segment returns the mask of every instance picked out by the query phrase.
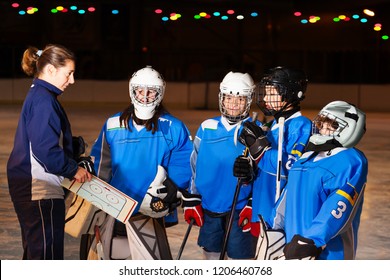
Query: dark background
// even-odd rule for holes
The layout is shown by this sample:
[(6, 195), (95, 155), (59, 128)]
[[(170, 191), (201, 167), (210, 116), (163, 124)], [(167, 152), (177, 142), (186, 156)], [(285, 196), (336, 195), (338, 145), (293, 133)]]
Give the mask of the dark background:
[[(62, 44), (74, 51), (77, 57), (76, 79), (125, 80), (136, 70), (150, 64), (164, 75), (167, 81), (220, 81), (228, 70), (250, 72), (256, 80), (266, 68), (278, 65), (287, 65), (302, 68), (307, 72), (311, 82), (324, 83), (355, 83), (382, 84), (390, 82), (390, 40), (381, 40), (381, 34), (390, 35), (390, 0), (384, 0), (278, 0), (127, 0), (76, 1), (64, 0), (19, 1), (22, 10), (31, 5), (40, 8), (37, 14), (21, 16), (11, 5), (12, 1), (0, 0), (0, 78), (14, 78), (25, 77), (20, 68), (20, 61), (23, 51), (30, 45), (42, 48), (49, 43)], [(211, 13), (217, 10), (221, 12), (231, 8), (246, 16), (244, 20), (231, 19), (224, 21), (218, 18), (196, 20), (192, 17), (202, 11)], [(361, 15), (364, 7), (375, 11), (376, 15), (365, 25), (356, 20), (335, 23), (331, 20), (341, 14), (350, 16), (354, 13)], [(51, 14), (50, 9), (59, 5), (68, 7), (73, 4), (83, 9), (92, 5), (96, 7), (96, 12), (81, 15), (74, 12)], [(317, 23), (304, 25), (292, 13), (297, 10), (303, 13), (302, 19), (312, 15), (320, 16), (321, 20)], [(162, 15), (169, 15), (171, 11), (183, 15), (178, 21), (161, 22)], [(383, 29), (380, 33), (373, 30), (373, 24), (382, 23)], [(254, 10), (260, 14), (253, 19), (248, 14)], [(164, 10), (161, 15), (154, 14), (156, 7)], [(111, 9), (117, 9), (121, 12), (117, 15), (111, 14)]]

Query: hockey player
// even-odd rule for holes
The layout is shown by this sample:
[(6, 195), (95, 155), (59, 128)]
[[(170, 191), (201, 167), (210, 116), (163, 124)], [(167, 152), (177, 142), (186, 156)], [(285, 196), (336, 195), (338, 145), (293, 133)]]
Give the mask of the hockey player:
[[(307, 86), (307, 76), (302, 70), (279, 66), (268, 70), (261, 80), (259, 86), (259, 93), (257, 97), (257, 104), (266, 116), (272, 116), (273, 120), (261, 128), (247, 121), (239, 140), (249, 148), (250, 156), (258, 164), (258, 175), (253, 186), (253, 196), (251, 202), (241, 214), (240, 222), (246, 222), (252, 218), (252, 224), (248, 224), (253, 235), (259, 236), (259, 215), (269, 217), (279, 195), (286, 183), (288, 172), (294, 162), (300, 157), (311, 134), (311, 121), (300, 113), (300, 102), (304, 99)], [(248, 175), (252, 173), (254, 164), (250, 164), (240, 156), (236, 161), (234, 173), (236, 177), (245, 176), (245, 169)], [(265, 149), (269, 141), (272, 147)]]
[(284, 249), (285, 259), (311, 259), (315, 258), (331, 260), (340, 259), (354, 259), (356, 254), (360, 217), (362, 209), (364, 190), (367, 178), (368, 164), (365, 155), (355, 147), (359, 143), (365, 132), (365, 114), (355, 106), (343, 101), (335, 101), (326, 105), (313, 121), (313, 134), (310, 138), (306, 151), (290, 170), (288, 182), (284, 191), (275, 209), (274, 216), (269, 223), (275, 229), (284, 229), (287, 243)]
[[(205, 120), (198, 129), (194, 141), (194, 148), (191, 158), (191, 163), (193, 175), (192, 192), (199, 193), (202, 197), (203, 218), (200, 207), (198, 218), (202, 222), (197, 224), (200, 228), (198, 239), (198, 245), (203, 248), (204, 259), (219, 259), (227, 225), (227, 221), (231, 208), (237, 182), (237, 178), (233, 176), (232, 171), (235, 158), (243, 153), (246, 147), (238, 141), (239, 132), (244, 122), (251, 121), (249, 114), (255, 85), (251, 76), (247, 73), (229, 72), (220, 83), (219, 102), (220, 116)], [(234, 213), (234, 218), (227, 246), (227, 257), (234, 259), (250, 259), (254, 257), (256, 240), (249, 232), (243, 232), (238, 224), (238, 217), (242, 208), (246, 205), (252, 189), (250, 182), (254, 174), (250, 174), (244, 181), (246, 182), (241, 188)]]
[[(191, 176), (190, 157), (192, 146), (190, 134), (184, 123), (167, 112), (162, 103), (165, 90), (165, 81), (159, 73), (149, 65), (135, 72), (129, 82), (131, 105), (123, 111), (108, 118), (102, 129), (98, 138), (92, 148), (91, 154), (94, 158), (95, 168), (98, 176), (139, 202), (126, 228), (130, 246), (131, 259), (171, 259), (170, 249), (165, 232), (163, 217), (173, 211), (178, 204), (177, 187), (184, 189), (188, 188)], [(110, 247), (111, 243), (112, 228), (123, 225), (114, 222), (112, 217), (108, 217), (101, 228), (104, 257), (112, 260), (115, 248)]]

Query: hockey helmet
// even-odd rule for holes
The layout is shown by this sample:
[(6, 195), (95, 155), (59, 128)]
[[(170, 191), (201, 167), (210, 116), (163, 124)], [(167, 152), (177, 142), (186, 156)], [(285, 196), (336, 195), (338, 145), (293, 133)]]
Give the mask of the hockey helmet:
[(230, 71), (224, 78), (220, 84), (219, 101), (219, 107), (221, 114), (229, 120), (233, 122), (237, 122), (247, 117), (249, 113), (252, 101), (254, 91), (256, 86), (251, 76), (247, 73), (234, 72)]
[(150, 66), (148, 66), (135, 72), (132, 76), (129, 82), (129, 90), (130, 98), (134, 106), (135, 110), (135, 114), (139, 119), (146, 120), (150, 119), (153, 117), (156, 107), (158, 107), (162, 100), (164, 95), (166, 83), (160, 73), (158, 72)]
[[(359, 143), (366, 130), (366, 114), (355, 106), (344, 101), (333, 101), (326, 105), (313, 120), (313, 133), (309, 140), (309, 145), (317, 148), (311, 150), (330, 150), (329, 147), (336, 146), (341, 146), (347, 148), (353, 147)], [(325, 149), (321, 149), (321, 146), (326, 148)]]
[[(304, 71), (297, 69), (281, 66), (280, 66), (269, 69), (264, 75), (259, 84), (259, 90), (257, 96), (257, 104), (266, 116), (276, 115), (291, 105), (294, 107), (299, 105), (300, 101), (304, 99), (308, 81), (307, 77)], [(264, 98), (268, 90), (272, 89), (273, 87), (277, 94), (281, 96), (281, 103), (280, 101), (276, 104), (266, 106)], [(281, 104), (285, 101), (284, 105)]]

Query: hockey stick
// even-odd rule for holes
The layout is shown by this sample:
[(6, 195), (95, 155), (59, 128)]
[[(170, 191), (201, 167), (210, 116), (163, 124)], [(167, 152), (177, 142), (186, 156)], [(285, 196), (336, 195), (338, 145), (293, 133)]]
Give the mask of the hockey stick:
[[(227, 250), (227, 245), (233, 222), (234, 214), (240, 190), (242, 183), (242, 182), (241, 178), (238, 178), (232, 203), (232, 206), (229, 214), (229, 218), (226, 230), (225, 231), (223, 243), (219, 259), (222, 260), (225, 258), (226, 248)], [(257, 112), (253, 112), (252, 122), (255, 124), (258, 116)], [(249, 152), (248, 146), (244, 151), (244, 156), (247, 157)]]
[(176, 258), (176, 260), (180, 260), (181, 256), (185, 246), (190, 233), (192, 227), (195, 221), (195, 219), (191, 219), (184, 237), (180, 248), (178, 254)]
[(282, 158), (283, 145), (284, 129), (285, 119), (284, 117), (280, 117), (278, 121), (279, 129), (278, 145), (277, 164), (276, 184), (275, 202), (279, 199), (280, 195), (281, 181)]
[(103, 260), (105, 259), (104, 256), (103, 246), (101, 241), (101, 237), (99, 227), (98, 225), (95, 225), (94, 232), (95, 230), (96, 242), (96, 247), (98, 258), (99, 260)]

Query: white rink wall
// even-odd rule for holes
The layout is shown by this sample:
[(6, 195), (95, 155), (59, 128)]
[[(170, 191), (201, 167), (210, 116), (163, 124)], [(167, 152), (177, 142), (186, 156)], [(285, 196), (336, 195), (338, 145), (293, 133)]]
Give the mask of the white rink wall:
[[(382, 112), (390, 112), (390, 84), (377, 85), (365, 84), (309, 84), (307, 89), (306, 98), (302, 104), (302, 109), (319, 109), (329, 102), (336, 100), (343, 100), (352, 103), (356, 105), (365, 111)], [(218, 109), (218, 100), (219, 82), (201, 82), (197, 83), (173, 82), (167, 81), (164, 103), (168, 108), (191, 109)], [(129, 103), (128, 86), (128, 81), (76, 80), (75, 84), (70, 86), (61, 98), (61, 102), (70, 104), (75, 103), (86, 103), (92, 105), (95, 103)], [(31, 83), (31, 79), (0, 79), (0, 103), (11, 104), (22, 103)]]

